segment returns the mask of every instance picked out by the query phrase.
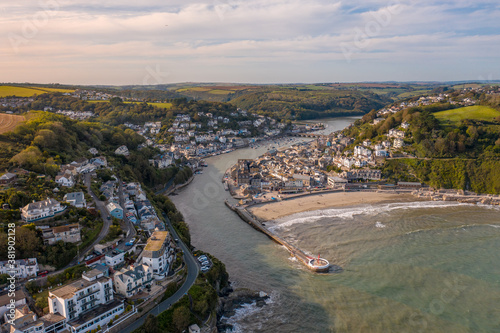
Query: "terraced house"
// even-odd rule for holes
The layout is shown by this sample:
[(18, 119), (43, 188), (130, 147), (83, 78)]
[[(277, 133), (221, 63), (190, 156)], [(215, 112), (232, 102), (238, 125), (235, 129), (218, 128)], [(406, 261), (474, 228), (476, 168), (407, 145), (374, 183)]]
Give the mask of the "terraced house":
[(114, 278), (114, 285), (117, 293), (121, 294), (125, 297), (131, 297), (140, 292), (149, 286), (151, 286), (153, 282), (153, 269), (146, 265), (142, 264), (142, 265), (131, 266), (127, 268), (124, 268), (120, 271), (115, 273)]

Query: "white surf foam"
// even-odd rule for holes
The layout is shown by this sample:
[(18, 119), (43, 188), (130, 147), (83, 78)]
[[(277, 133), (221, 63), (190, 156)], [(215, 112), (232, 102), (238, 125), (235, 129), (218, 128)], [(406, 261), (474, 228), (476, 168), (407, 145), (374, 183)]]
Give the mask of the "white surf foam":
[(227, 324), (233, 325), (233, 329), (225, 332), (241, 333), (246, 332), (246, 328), (242, 325), (241, 321), (249, 317), (262, 313), (267, 314), (266, 316), (272, 316), (272, 312), (269, 307), (270, 306), (277, 303), (279, 299), (279, 292), (273, 291), (269, 294), (269, 298), (265, 300), (266, 304), (262, 307), (258, 307), (255, 301), (251, 303), (247, 304), (243, 304), (240, 308), (236, 309), (234, 315), (228, 318), (223, 316), (222, 319), (225, 319)]
[(275, 224), (269, 228), (272, 231), (292, 226), (292, 225), (304, 223), (312, 223), (324, 218), (330, 218), (328, 217), (344, 220), (353, 219), (354, 216), (361, 215), (374, 215), (382, 213), (389, 212), (396, 210), (421, 209), (438, 208), (461, 206), (476, 206), (472, 204), (453, 202), (429, 201), (423, 201), (419, 202), (391, 203), (388, 204), (374, 205), (365, 205), (347, 208), (333, 208), (321, 210), (298, 213), (293, 215), (275, 220)]

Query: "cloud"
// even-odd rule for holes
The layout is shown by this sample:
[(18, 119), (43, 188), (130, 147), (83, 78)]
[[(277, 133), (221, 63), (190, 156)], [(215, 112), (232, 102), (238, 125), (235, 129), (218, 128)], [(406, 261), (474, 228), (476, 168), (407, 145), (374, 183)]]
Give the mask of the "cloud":
[[(401, 79), (405, 76), (400, 72), (395, 73), (391, 68), (412, 67), (414, 63), (427, 63), (418, 74), (432, 80), (447, 80), (452, 78), (473, 79), (485, 74), (474, 74), (487, 68), (496, 79), (500, 77), (500, 65), (493, 59), (499, 52), (500, 10), (498, 3), (490, 0), (474, 1), (409, 1), (353, 0), (347, 3), (322, 0), (258, 0), (170, 1), (148, 0), (144, 1), (116, 0), (42, 0), (10, 3), (0, 6), (0, 52), (4, 60), (0, 66), (5, 81), (20, 81), (123, 84), (140, 82), (146, 67), (167, 66), (173, 80), (183, 81), (192, 80), (252, 82), (307, 81), (323, 81), (335, 73), (334, 81), (375, 80)], [(413, 71), (409, 71), (406, 80), (412, 80)], [(347, 58), (345, 49), (352, 53)]]

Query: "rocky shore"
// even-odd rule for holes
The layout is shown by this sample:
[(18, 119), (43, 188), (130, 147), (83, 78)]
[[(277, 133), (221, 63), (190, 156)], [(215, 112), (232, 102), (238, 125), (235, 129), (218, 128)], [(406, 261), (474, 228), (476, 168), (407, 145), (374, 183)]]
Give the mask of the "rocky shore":
[(232, 325), (227, 323), (227, 319), (235, 315), (237, 309), (241, 308), (246, 304), (250, 304), (254, 303), (258, 307), (264, 307), (269, 297), (266, 293), (261, 291), (259, 292), (244, 288), (240, 288), (233, 290), (231, 286), (230, 286), (221, 291), (219, 301), (219, 305), (217, 311), (217, 328), (218, 332), (228, 332), (232, 331), (233, 327)]

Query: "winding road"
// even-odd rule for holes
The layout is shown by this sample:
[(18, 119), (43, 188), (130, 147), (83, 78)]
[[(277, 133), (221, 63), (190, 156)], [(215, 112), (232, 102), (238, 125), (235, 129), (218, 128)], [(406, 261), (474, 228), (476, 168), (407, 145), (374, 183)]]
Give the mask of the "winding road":
[(173, 304), (180, 300), (188, 291), (195, 282), (199, 272), (199, 265), (189, 249), (182, 241), (172, 226), (168, 218), (164, 213), (164, 216), (167, 222), (166, 224), (171, 234), (173, 239), (178, 239), (178, 244), (183, 252), (187, 268), (187, 277), (184, 283), (179, 290), (170, 297), (156, 306), (138, 319), (126, 327), (121, 329), (119, 333), (130, 333), (142, 326), (146, 318), (150, 314), (156, 316), (165, 311)]

